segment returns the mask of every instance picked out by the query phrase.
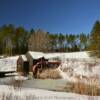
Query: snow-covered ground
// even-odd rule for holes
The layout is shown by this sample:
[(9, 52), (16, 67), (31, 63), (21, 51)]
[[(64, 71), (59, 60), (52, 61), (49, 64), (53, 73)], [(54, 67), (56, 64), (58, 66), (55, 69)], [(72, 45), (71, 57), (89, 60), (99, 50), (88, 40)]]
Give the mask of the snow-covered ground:
[(86, 51), (83, 52), (79, 52), (65, 53), (47, 53), (46, 52), (45, 57), (50, 58), (55, 57), (59, 57), (61, 60), (61, 58), (65, 59), (70, 58), (74, 58), (81, 59), (79, 58), (84, 59), (90, 58), (89, 53), (89, 51), (86, 52)]
[(84, 61), (80, 60), (82, 61), (78, 60), (78, 61), (74, 59), (74, 62), (73, 59), (68, 61), (62, 62), (62, 63), (58, 68), (58, 70), (63, 79), (64, 79), (71, 82), (76, 82), (81, 81), (87, 83), (91, 83), (92, 85), (91, 81), (93, 81), (97, 83), (99, 83), (100, 86), (100, 63), (98, 62), (93, 61), (95, 62), (91, 61), (93, 62), (88, 61), (87, 62), (85, 61)]
[(17, 63), (16, 65), (18, 57), (19, 56), (15, 56), (13, 57), (9, 57), (0, 59), (0, 71), (16, 71), (16, 67)]
[(19, 89), (14, 89), (14, 88), (10, 86), (9, 86), (4, 85), (0, 86), (0, 100), (99, 100), (100, 98), (99, 96), (93, 96), (95, 97), (91, 96), (81, 95), (73, 93), (58, 92), (48, 91), (49, 90), (35, 89), (25, 88), (21, 88), (21, 90)]

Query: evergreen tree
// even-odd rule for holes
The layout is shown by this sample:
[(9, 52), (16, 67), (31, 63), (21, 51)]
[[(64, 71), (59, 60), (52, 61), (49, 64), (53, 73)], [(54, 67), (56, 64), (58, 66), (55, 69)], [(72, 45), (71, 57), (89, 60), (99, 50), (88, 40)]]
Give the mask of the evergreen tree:
[(93, 50), (92, 54), (95, 56), (100, 57), (100, 21), (97, 20), (94, 25), (91, 32), (90, 41), (90, 47), (89, 47), (92, 52)]
[(87, 45), (87, 35), (86, 35), (83, 33), (81, 33), (79, 37), (80, 41), (80, 50), (82, 51), (86, 49)]
[(61, 32), (58, 36), (59, 49), (61, 53), (61, 51), (64, 51), (64, 45), (65, 37)]
[(76, 44), (76, 36), (72, 34), (68, 35), (67, 41), (68, 43), (69, 51), (74, 51), (74, 47)]

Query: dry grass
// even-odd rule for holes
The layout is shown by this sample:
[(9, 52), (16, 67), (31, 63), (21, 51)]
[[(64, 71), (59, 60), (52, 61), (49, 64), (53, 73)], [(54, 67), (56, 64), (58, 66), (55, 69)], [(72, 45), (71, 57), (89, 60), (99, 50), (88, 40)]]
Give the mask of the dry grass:
[(71, 92), (78, 93), (84, 95), (96, 96), (100, 96), (100, 86), (99, 88), (95, 82), (90, 84), (86, 84), (79, 81), (75, 83), (73, 82), (71, 82), (67, 83), (65, 87), (63, 87), (63, 90), (67, 92)]
[(44, 79), (60, 79), (61, 77), (58, 70), (56, 69), (47, 69), (45, 70), (37, 76), (39, 77), (37, 78)]
[[(31, 95), (30, 93), (30, 95), (26, 95), (22, 96), (24, 95), (19, 95), (15, 94), (12, 92), (8, 93), (4, 92), (0, 94), (0, 100), (36, 100), (36, 96), (35, 95)], [(22, 92), (20, 91), (19, 91), (20, 93)]]

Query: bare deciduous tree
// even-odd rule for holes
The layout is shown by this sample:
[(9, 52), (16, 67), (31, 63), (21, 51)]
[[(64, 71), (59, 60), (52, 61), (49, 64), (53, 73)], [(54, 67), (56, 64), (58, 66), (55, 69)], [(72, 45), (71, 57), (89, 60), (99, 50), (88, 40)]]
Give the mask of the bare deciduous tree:
[(38, 30), (34, 32), (33, 31), (33, 35), (32, 33), (31, 35), (28, 42), (28, 49), (31, 51), (41, 51), (45, 52), (48, 51), (49, 47), (49, 38), (48, 33), (43, 31), (43, 30), (40, 29)]

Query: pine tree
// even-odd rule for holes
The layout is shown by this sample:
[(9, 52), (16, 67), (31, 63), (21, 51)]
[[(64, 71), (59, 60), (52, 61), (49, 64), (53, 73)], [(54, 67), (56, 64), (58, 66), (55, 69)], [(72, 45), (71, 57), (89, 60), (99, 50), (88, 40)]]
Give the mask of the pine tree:
[(94, 25), (91, 32), (90, 41), (90, 50), (93, 52), (91, 53), (93, 56), (100, 57), (100, 21), (97, 20)]

